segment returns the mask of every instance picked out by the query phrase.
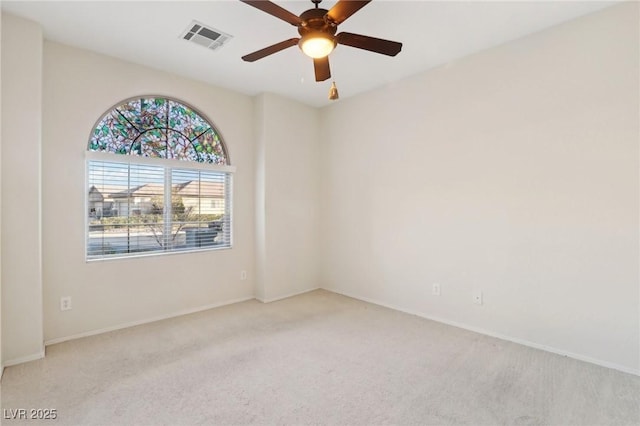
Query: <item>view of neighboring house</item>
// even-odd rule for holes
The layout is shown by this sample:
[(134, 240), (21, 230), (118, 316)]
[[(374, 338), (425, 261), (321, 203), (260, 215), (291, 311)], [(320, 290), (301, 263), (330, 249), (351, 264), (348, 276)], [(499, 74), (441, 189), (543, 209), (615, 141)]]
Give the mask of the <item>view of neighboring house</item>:
[[(94, 184), (89, 190), (89, 216), (93, 218), (112, 217), (123, 217), (157, 213), (163, 204), (164, 188), (162, 184), (154, 183), (150, 183), (129, 188), (118, 185), (101, 186), (99, 190)], [(225, 210), (224, 186), (221, 182), (192, 181), (172, 185), (172, 197), (178, 197), (184, 206), (185, 210), (197, 215), (223, 215)]]
[(189, 181), (182, 184), (174, 185), (174, 194), (180, 196), (185, 209), (191, 209), (201, 215), (224, 214), (225, 209), (224, 186), (221, 182), (193, 181)]
[(191, 180), (172, 185), (171, 203), (173, 220), (169, 223), (164, 221), (164, 185), (160, 183), (148, 183), (128, 188), (123, 185), (92, 185), (88, 191), (89, 211), (89, 236), (88, 240), (89, 256), (155, 251), (167, 249), (190, 249), (217, 245), (229, 238), (225, 235), (222, 217), (225, 212), (224, 184), (222, 182), (196, 181)]

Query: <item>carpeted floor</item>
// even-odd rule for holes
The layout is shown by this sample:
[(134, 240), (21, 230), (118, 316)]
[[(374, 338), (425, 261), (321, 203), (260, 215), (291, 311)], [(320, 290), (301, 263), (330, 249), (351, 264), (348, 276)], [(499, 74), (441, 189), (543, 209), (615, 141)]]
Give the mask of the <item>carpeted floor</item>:
[[(250, 301), (168, 320), (50, 346), (45, 359), (5, 369), (1, 392), (4, 425), (22, 424), (121, 425), (333, 424), (338, 425), (415, 424), (524, 425), (640, 425), (640, 377), (623, 373), (470, 332), (320, 290), (270, 304)], [(57, 420), (8, 421), (15, 409), (57, 409)]]

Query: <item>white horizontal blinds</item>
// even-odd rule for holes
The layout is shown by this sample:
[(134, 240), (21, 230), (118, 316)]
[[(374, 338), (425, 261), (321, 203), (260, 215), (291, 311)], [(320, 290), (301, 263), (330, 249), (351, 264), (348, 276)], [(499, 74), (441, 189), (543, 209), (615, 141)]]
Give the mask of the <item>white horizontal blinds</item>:
[(182, 169), (173, 169), (171, 177), (172, 183), (172, 197), (176, 200), (172, 203), (173, 211), (173, 231), (184, 233), (186, 240), (186, 249), (213, 247), (230, 247), (231, 243), (230, 209), (231, 205), (230, 175), (227, 173), (202, 170)]
[(123, 248), (122, 253), (135, 254), (146, 252), (161, 251), (165, 249), (164, 234), (163, 236), (164, 222), (163, 218), (165, 183), (164, 167), (136, 164), (123, 165), (129, 168), (129, 187), (127, 198), (128, 212), (127, 216), (128, 224), (127, 228), (128, 234), (127, 246)]
[(156, 166), (97, 161), (90, 161), (88, 169), (88, 203), (88, 222), (89, 226), (87, 252), (89, 258), (135, 254), (164, 250), (163, 223), (164, 168)]
[(155, 252), (199, 250), (209, 248), (231, 247), (231, 173), (194, 169), (173, 168), (159, 165), (136, 164), (91, 160), (88, 163), (88, 232), (87, 255), (89, 259), (129, 256)]

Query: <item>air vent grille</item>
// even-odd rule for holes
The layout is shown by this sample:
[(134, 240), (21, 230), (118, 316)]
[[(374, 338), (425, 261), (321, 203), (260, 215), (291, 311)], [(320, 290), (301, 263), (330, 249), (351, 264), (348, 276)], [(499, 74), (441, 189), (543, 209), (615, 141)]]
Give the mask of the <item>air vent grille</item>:
[(215, 50), (221, 47), (230, 40), (234, 36), (232, 36), (221, 31), (205, 25), (199, 22), (194, 20), (189, 25), (186, 30), (182, 33), (181, 38), (188, 41), (198, 44), (211, 50)]

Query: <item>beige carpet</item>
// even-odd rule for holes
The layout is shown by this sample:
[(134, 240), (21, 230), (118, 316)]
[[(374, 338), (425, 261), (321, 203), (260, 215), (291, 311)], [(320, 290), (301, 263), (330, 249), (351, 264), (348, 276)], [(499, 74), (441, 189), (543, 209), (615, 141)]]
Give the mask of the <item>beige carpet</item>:
[(270, 304), (251, 301), (164, 321), (51, 346), (43, 360), (7, 368), (1, 387), (3, 417), (7, 417), (9, 409), (56, 408), (57, 421), (12, 421), (4, 419), (2, 424), (138, 425), (313, 424), (359, 425), (389, 424), (552, 425), (606, 425), (640, 424), (640, 378), (408, 315), (324, 291), (317, 291)]

